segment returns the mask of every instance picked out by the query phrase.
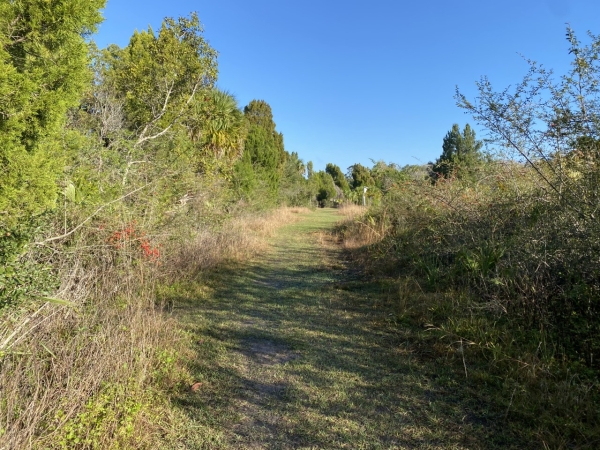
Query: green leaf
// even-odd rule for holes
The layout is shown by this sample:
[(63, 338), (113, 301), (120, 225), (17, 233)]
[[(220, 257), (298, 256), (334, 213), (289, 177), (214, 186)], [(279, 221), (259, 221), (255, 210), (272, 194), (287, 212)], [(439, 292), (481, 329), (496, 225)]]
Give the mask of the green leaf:
[(70, 202), (75, 203), (76, 201), (76, 190), (75, 185), (71, 182), (69, 182), (65, 190), (65, 196)]

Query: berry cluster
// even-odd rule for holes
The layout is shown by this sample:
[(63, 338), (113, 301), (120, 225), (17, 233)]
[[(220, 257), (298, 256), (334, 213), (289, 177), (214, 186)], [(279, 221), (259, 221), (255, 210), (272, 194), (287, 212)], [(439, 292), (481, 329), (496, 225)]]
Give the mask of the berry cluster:
[(113, 232), (107, 240), (114, 248), (119, 249), (123, 248), (123, 246), (130, 242), (138, 242), (144, 258), (154, 263), (159, 263), (160, 257), (160, 246), (152, 246), (149, 239), (146, 236), (144, 232), (139, 232), (136, 228), (136, 222), (134, 221), (128, 224), (125, 228)]

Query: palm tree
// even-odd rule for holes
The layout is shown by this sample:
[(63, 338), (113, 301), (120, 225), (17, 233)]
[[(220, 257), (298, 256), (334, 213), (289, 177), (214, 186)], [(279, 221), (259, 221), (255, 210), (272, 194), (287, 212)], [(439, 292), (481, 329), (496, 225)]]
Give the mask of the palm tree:
[(207, 154), (220, 158), (237, 158), (241, 156), (246, 130), (244, 115), (238, 107), (237, 101), (234, 96), (226, 91), (222, 91), (218, 89), (213, 89), (202, 95), (198, 96), (192, 108), (191, 118), (187, 123), (189, 137), (195, 143), (199, 143)]
[(211, 93), (209, 100), (209, 107), (204, 136), (204, 143), (208, 150), (214, 155), (219, 158), (226, 157), (236, 159), (241, 157), (246, 131), (246, 125), (243, 113), (238, 107), (236, 98), (228, 92), (215, 89)]

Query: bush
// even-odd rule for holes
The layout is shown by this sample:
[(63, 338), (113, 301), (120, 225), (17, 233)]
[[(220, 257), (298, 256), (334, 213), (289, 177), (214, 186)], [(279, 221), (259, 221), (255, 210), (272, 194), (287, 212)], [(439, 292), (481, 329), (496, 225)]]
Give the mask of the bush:
[[(475, 179), (440, 179), (435, 185), (427, 181), (407, 181), (387, 193), (382, 205), (346, 226), (344, 240), (356, 248), (356, 242), (364, 244), (361, 260), (378, 273), (392, 274), (412, 286), (412, 295), (398, 295), (399, 316), (418, 325), (428, 324), (443, 339), (466, 344), (464, 356), (481, 369), (472, 369), (482, 381), (491, 375), (505, 381), (494, 388), (497, 401), (521, 416), (551, 446), (594, 441), (600, 432), (600, 424), (593, 417), (599, 417), (595, 401), (599, 363), (594, 356), (600, 350), (597, 264), (598, 238), (591, 228), (574, 228), (569, 214), (564, 214), (564, 205), (553, 195), (539, 186), (538, 175), (534, 169), (518, 162), (495, 161), (479, 167)], [(448, 344), (450, 356), (457, 350)]]

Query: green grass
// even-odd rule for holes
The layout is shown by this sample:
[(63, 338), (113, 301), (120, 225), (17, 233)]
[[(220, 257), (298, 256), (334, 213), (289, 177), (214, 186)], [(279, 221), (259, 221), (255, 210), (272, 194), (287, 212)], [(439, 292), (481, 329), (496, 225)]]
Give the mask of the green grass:
[(524, 444), (509, 432), (504, 422), (506, 413), (488, 402), (453, 365), (427, 355), (424, 331), (399, 322), (391, 301), (393, 284), (363, 278), (361, 272), (344, 261), (344, 254), (327, 236), (339, 217), (335, 210), (318, 210), (307, 214), (297, 223), (281, 228), (267, 253), (245, 264), (220, 269), (189, 285), (173, 287), (169, 300), (174, 306), (174, 313), (188, 331), (193, 347), (189, 364), (194, 380), (201, 383), (199, 390), (182, 392), (173, 400), (189, 419), (182, 443), (187, 448), (339, 449), (462, 448), (523, 448)]

